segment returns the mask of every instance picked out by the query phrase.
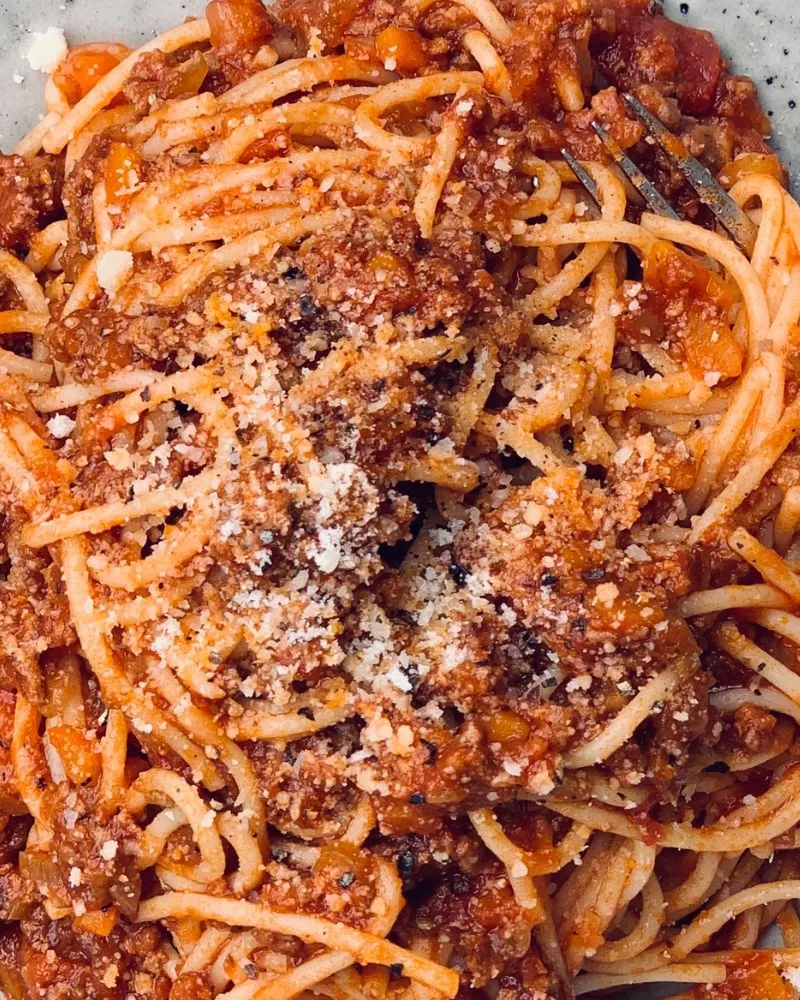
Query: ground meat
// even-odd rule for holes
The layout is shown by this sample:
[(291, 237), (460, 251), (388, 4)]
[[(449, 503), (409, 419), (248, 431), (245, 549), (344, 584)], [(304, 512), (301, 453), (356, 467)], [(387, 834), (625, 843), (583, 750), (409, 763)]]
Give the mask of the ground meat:
[(170, 331), (169, 320), (159, 315), (127, 316), (116, 311), (77, 310), (66, 318), (52, 321), (45, 332), (45, 339), (54, 357), (65, 365), (66, 369), (76, 381), (87, 382), (101, 379), (128, 367), (153, 367), (181, 344), (182, 338)]
[[(373, 917), (371, 906), (375, 897), (375, 882), (378, 865), (375, 857), (342, 841), (335, 841), (322, 847), (311, 869), (295, 861), (291, 849), (283, 849), (280, 844), (273, 845), (272, 861), (268, 866), (268, 877), (260, 892), (261, 900), (277, 910), (317, 914), (347, 925), (365, 929)], [(288, 948), (298, 952), (298, 945), (287, 942)]]
[(399, 933), (404, 937), (409, 933), (451, 942), (455, 952), (453, 960), (462, 962), (469, 971), (468, 978), (470, 985), (477, 987), (484, 985), (511, 961), (526, 956), (531, 946), (530, 929), (516, 901), (502, 868), (495, 860), (480, 854), (475, 862), (462, 868), (451, 866), (448, 873), (426, 898), (417, 905), (414, 913), (401, 923)]
[(267, 818), (271, 825), (284, 833), (321, 829), (326, 836), (343, 833), (343, 825), (358, 801), (359, 792), (346, 778), (346, 757), (357, 747), (357, 731), (351, 726), (340, 727), (293, 742), (284, 752), (267, 743), (252, 744), (251, 759), (267, 809)]
[(159, 107), (165, 100), (196, 92), (202, 84), (208, 70), (205, 57), (197, 51), (181, 62), (176, 55), (166, 55), (160, 52), (149, 52), (141, 55), (137, 61), (127, 81), (123, 92), (127, 101), (131, 104), (139, 115), (146, 115)]
[(190, 972), (179, 975), (172, 985), (169, 995), (169, 1000), (213, 1000), (214, 992), (207, 973), (199, 973)]
[(35, 704), (42, 704), (44, 692), (38, 658), (48, 649), (70, 646), (74, 638), (66, 596), (61, 592), (60, 581), (54, 567), (37, 555), (20, 562), (17, 571), (20, 578), (13, 587), (0, 582), (0, 628), (6, 638), (0, 649), (0, 689), (18, 691)]
[(319, 30), (321, 40), (327, 47), (334, 47), (341, 44), (346, 30), (353, 20), (360, 7), (368, 5), (359, 0), (283, 0), (276, 6), (276, 18), (283, 24), (293, 29), (307, 46), (312, 28)]
[(478, 238), (473, 229), (443, 233), (429, 243), (420, 241), (413, 226), (394, 219), (392, 226), (380, 231), (371, 223), (360, 222), (353, 231), (337, 234), (326, 233), (308, 240), (303, 246), (302, 261), (315, 297), (323, 308), (338, 310), (344, 321), (374, 325), (378, 317), (391, 315), (397, 320), (403, 313), (411, 313), (413, 328), (420, 332), (440, 325), (458, 326), (469, 313), (489, 305), (494, 289), (482, 267), (484, 255)]
[(619, 32), (613, 39), (606, 39), (601, 34), (593, 40), (594, 55), (607, 77), (622, 90), (631, 90), (639, 84), (658, 84), (673, 90), (683, 112), (694, 115), (709, 114), (713, 108), (718, 86), (724, 70), (724, 64), (719, 47), (710, 33), (687, 28), (659, 15), (652, 16), (623, 8), (618, 13), (617, 27)]
[(63, 168), (55, 158), (39, 157), (25, 158), (14, 154), (8, 155), (0, 154), (0, 248), (8, 250), (27, 249), (31, 238), (42, 226), (58, 215), (62, 172)]
[(29, 918), (20, 923), (21, 937), (18, 944), (18, 965), (24, 985), (35, 1000), (72, 1000), (77, 997), (88, 1000), (167, 1000), (171, 982), (162, 970), (167, 956), (161, 949), (162, 933), (154, 925), (142, 925), (115, 930), (107, 937), (79, 931), (70, 920), (50, 920), (42, 908), (37, 908)]
[(102, 176), (102, 168), (112, 144), (112, 139), (106, 134), (93, 136), (83, 155), (73, 167), (65, 180), (62, 199), (69, 224), (69, 242), (65, 251), (65, 271), (69, 277), (74, 277), (88, 260), (95, 241), (95, 231), (92, 198), (94, 188)]
[[(139, 843), (139, 828), (125, 810), (118, 811), (107, 821), (98, 813), (94, 787), (69, 788), (63, 783), (50, 795), (55, 835), (50, 857), (61, 877), (61, 891), (74, 902), (80, 900), (88, 911), (103, 910), (115, 904), (129, 919), (136, 913), (141, 887), (141, 879), (134, 861)], [(109, 842), (114, 845), (113, 857), (107, 859), (104, 849)], [(77, 885), (71, 875), (76, 867), (81, 874)]]
[(480, 568), (491, 573), (493, 591), (506, 598), (535, 632), (542, 635), (558, 654), (564, 666), (581, 673), (589, 669), (608, 643), (630, 650), (637, 645), (657, 641), (660, 667), (664, 666), (669, 635), (675, 640), (674, 655), (681, 656), (692, 643), (686, 626), (667, 628), (664, 612), (676, 595), (688, 591), (688, 554), (678, 555), (653, 549), (639, 562), (621, 552), (609, 538), (602, 542), (603, 534), (611, 528), (602, 494), (585, 491), (579, 472), (566, 469), (535, 481), (531, 486), (510, 491), (508, 502), (490, 510), (483, 525), (464, 534), (458, 545), (459, 562), (477, 572)]
[(0, 866), (0, 921), (17, 921), (29, 916), (38, 901), (38, 891), (34, 883), (19, 874), (16, 865), (6, 864)]

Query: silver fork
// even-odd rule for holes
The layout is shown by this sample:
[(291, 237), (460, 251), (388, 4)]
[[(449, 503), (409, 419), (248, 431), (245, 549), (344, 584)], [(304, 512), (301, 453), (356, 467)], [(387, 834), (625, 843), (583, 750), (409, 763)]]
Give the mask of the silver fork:
[[(708, 169), (699, 161), (688, 153), (680, 139), (675, 135), (632, 94), (623, 94), (623, 100), (672, 162), (684, 175), (687, 181), (733, 239), (748, 255), (752, 254), (758, 231), (754, 224), (715, 179)], [(654, 213), (677, 220), (681, 218), (675, 209), (598, 121), (592, 121), (592, 127), (611, 156)], [(591, 177), (567, 149), (561, 149), (562, 154), (579, 181), (599, 207), (598, 189)]]

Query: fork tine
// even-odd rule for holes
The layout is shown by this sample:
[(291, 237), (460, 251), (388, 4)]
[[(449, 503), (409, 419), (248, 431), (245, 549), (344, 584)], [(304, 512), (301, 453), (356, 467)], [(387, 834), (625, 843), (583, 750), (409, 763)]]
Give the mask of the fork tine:
[(685, 175), (687, 180), (705, 204), (734, 239), (748, 254), (752, 253), (758, 232), (757, 228), (715, 179), (705, 166), (688, 153), (680, 139), (667, 129), (660, 120), (647, 109), (637, 98), (630, 94), (623, 94), (624, 100), (636, 116)]
[(660, 215), (679, 221), (680, 217), (672, 206), (612, 137), (597, 121), (592, 121), (592, 127), (611, 156), (623, 172), (642, 196), (651, 210)]
[(580, 183), (590, 196), (599, 210), (603, 209), (602, 208), (599, 196), (599, 190), (594, 180), (577, 159), (571, 154), (567, 148), (562, 148), (561, 153), (564, 159)]

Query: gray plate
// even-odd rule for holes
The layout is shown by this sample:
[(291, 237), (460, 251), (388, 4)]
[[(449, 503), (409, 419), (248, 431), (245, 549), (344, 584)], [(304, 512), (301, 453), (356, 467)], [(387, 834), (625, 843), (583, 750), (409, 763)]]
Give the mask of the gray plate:
[[(181, 21), (188, 14), (200, 14), (204, 0), (19, 0), (0, 0), (0, 148), (7, 150), (36, 120), (41, 111), (43, 76), (30, 70), (23, 56), (30, 42), (29, 32), (55, 25), (64, 28), (70, 43), (94, 40), (118, 40), (133, 45)], [(751, 75), (759, 86), (762, 101), (772, 117), (775, 143), (791, 166), (795, 184), (800, 183), (800, 9), (796, 11), (796, 0), (666, 0), (666, 11), (678, 21), (711, 28), (737, 71)], [(22, 83), (14, 83), (17, 75), (25, 77)]]

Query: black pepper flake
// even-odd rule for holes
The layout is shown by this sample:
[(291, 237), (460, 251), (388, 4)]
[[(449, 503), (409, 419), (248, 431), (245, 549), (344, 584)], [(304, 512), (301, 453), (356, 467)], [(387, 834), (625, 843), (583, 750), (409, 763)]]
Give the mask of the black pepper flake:
[(442, 711), (441, 721), (447, 729), (454, 731), (458, 729), (463, 721), (464, 717), (455, 706), (448, 706)]
[(582, 575), (582, 579), (586, 582), (598, 582), (604, 579), (606, 573), (604, 567), (595, 567), (586, 571)]
[(684, 16), (689, 14), (689, 4), (685, 2), (680, 4), (680, 11)]
[(310, 318), (317, 314), (317, 306), (312, 296), (308, 294), (302, 294), (299, 299), (299, 307), (302, 318)]
[(271, 856), (273, 860), (279, 863), (284, 863), (290, 856), (289, 851), (283, 848), (277, 847), (272, 849)]
[(456, 561), (452, 561), (448, 567), (450, 576), (458, 588), (464, 587), (468, 573), (466, 569)]
[(249, 979), (257, 979), (259, 972), (258, 968), (253, 962), (246, 962), (242, 967), (245, 974)]
[(415, 856), (413, 851), (409, 847), (398, 854), (395, 862), (398, 873), (401, 877), (405, 878), (409, 877), (413, 874), (415, 862)]
[(409, 662), (401, 666), (401, 671), (407, 679), (412, 691), (416, 690), (418, 688), (421, 681), (421, 674), (418, 665), (413, 662)]
[(140, 398), (145, 402), (149, 402), (151, 399), (151, 393), (150, 389), (147, 385), (140, 393)]
[(428, 758), (425, 763), (429, 765), (433, 764), (436, 762), (438, 755), (438, 747), (433, 743), (422, 738), (420, 742), (421, 742), (428, 752)]
[(425, 795), (421, 792), (415, 792), (410, 795), (408, 799), (409, 804), (414, 805), (421, 805), (425, 803)]
[(541, 587), (554, 588), (558, 585), (559, 579), (556, 575), (550, 573), (542, 574), (541, 581)]
[(402, 963), (393, 963), (389, 965), (390, 977), (393, 979), (397, 979), (403, 976), (404, 972), (404, 967)]
[(797, 104), (796, 100), (793, 99), (788, 102), (789, 108), (793, 110), (797, 108)]
[(453, 894), (460, 896), (467, 895), (471, 890), (471, 883), (469, 877), (462, 872), (455, 872), (450, 879), (450, 888)]
[(354, 873), (350, 871), (345, 871), (340, 877), (336, 879), (336, 883), (339, 887), (347, 889), (354, 884), (356, 877)]
[(300, 268), (295, 265), (291, 265), (286, 271), (284, 275), (285, 279), (290, 280), (296, 279), (301, 276), (302, 273)]
[(297, 710), (297, 714), (313, 722), (315, 717), (313, 711), (310, 707), (304, 706)]

